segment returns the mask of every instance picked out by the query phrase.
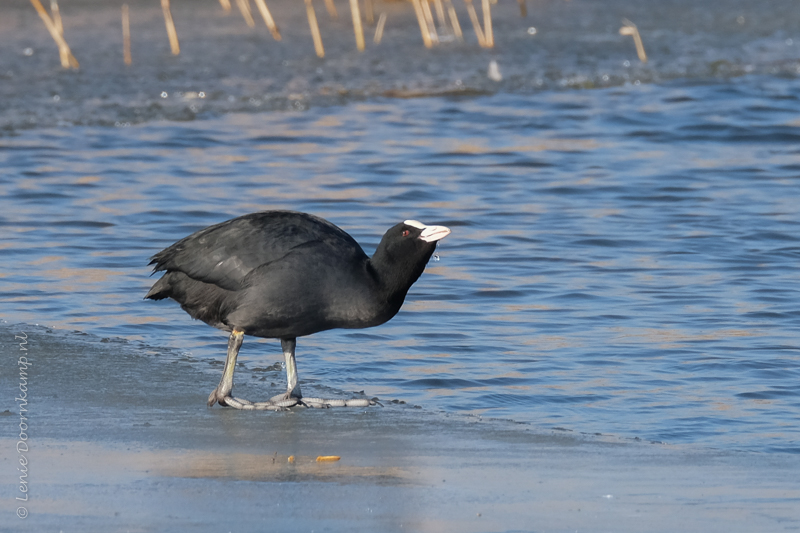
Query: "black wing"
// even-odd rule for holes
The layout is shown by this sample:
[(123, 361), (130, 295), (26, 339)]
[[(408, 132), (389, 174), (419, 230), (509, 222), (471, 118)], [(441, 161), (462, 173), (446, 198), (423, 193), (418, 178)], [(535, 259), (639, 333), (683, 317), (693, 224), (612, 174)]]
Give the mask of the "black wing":
[(229, 290), (241, 290), (246, 276), (260, 266), (280, 260), (298, 247), (319, 245), (328, 250), (335, 249), (340, 256), (366, 257), (360, 246), (350, 235), (324, 219), (303, 213), (284, 211), (265, 211), (242, 216), (201, 230), (179, 241), (153, 256), (150, 262), (155, 271), (180, 271), (192, 278)]

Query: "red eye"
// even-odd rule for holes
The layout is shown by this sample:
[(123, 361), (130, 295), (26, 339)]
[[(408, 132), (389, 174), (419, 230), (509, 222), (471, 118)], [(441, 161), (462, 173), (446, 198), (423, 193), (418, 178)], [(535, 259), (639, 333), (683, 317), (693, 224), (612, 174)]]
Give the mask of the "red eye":
[(410, 231), (408, 230), (404, 230), (402, 234), (403, 237), (407, 237), (410, 233)]

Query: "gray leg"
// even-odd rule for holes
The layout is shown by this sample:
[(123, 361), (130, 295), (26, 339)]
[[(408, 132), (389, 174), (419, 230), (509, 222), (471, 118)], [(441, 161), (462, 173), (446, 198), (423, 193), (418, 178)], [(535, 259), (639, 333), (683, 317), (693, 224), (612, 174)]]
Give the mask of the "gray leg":
[(208, 399), (208, 406), (212, 406), (218, 402), (223, 406), (227, 405), (224, 400), (231, 393), (233, 386), (233, 376), (238, 355), (238, 352), (243, 342), (243, 338), (244, 332), (234, 329), (229, 337), (228, 348), (225, 366), (222, 377), (217, 387), (210, 395)]
[(264, 402), (252, 402), (248, 400), (231, 396), (233, 385), (233, 376), (239, 350), (243, 341), (243, 331), (234, 330), (229, 337), (228, 351), (223, 375), (218, 386), (209, 397), (207, 405), (211, 406), (217, 403), (221, 405), (243, 410), (284, 410), (299, 403), (308, 407), (324, 408), (338, 406), (363, 407), (377, 404), (374, 400), (361, 399), (339, 400), (329, 400), (318, 398), (308, 398), (301, 401), (302, 396), (299, 384), (295, 358), (296, 338), (281, 339), (281, 344), (285, 359), (287, 376), (287, 392)]
[(296, 398), (302, 398), (302, 394), (299, 386), (298, 379), (295, 356), (296, 341), (295, 337), (290, 339), (281, 339), (281, 344), (285, 359), (287, 378), (287, 391), (284, 396), (285, 399)]

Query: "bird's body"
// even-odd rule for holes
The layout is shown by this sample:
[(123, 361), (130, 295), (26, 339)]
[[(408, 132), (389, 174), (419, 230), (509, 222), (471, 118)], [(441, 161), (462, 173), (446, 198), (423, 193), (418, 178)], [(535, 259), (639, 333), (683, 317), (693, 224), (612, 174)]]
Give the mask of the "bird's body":
[[(266, 211), (242, 216), (198, 231), (153, 256), (154, 271), (166, 271), (144, 298), (156, 299), (173, 298), (191, 316), (232, 334), (281, 339), (284, 345), (290, 384), (286, 396), (299, 396), (299, 387), (292, 382), (287, 349), (291, 347), (291, 363), (294, 364), (295, 338), (334, 328), (366, 328), (384, 323), (398, 312), (410, 287), (420, 276), (440, 239), (449, 234), (449, 229), (439, 226), (425, 226), (415, 221), (406, 221), (387, 231), (371, 259), (354, 239), (333, 224), (313, 215), (284, 211)], [(216, 402), (225, 399), (217, 394)]]

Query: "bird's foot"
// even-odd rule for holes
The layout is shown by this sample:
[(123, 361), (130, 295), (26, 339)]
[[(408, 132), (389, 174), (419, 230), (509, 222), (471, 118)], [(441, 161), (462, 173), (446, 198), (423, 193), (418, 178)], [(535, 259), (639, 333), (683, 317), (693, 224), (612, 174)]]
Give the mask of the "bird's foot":
[(275, 396), (268, 401), (258, 402), (253, 402), (246, 399), (235, 397), (229, 395), (222, 398), (215, 397), (216, 389), (209, 398), (209, 406), (218, 403), (222, 406), (227, 406), (235, 409), (244, 410), (262, 410), (281, 411), (299, 405), (309, 408), (354, 407), (365, 407), (377, 405), (381, 405), (376, 398), (370, 399), (363, 398), (345, 399), (299, 398), (285, 394)]
[(274, 398), (270, 400), (262, 402), (252, 402), (245, 399), (228, 396), (224, 399), (225, 404), (219, 403), (222, 405), (226, 405), (236, 409), (245, 410), (261, 410), (282, 411), (298, 404), (298, 399), (292, 398), (286, 400)]
[(298, 402), (306, 407), (313, 408), (347, 407), (365, 407), (377, 405), (381, 405), (376, 398), (370, 399), (363, 398), (343, 399), (308, 398), (304, 397)]
[(299, 400), (303, 398), (302, 393), (299, 386), (296, 386), (292, 389), (288, 389), (285, 393), (281, 394), (275, 396), (270, 399), (271, 401), (286, 400), (290, 400), (292, 399)]
[(223, 390), (221, 386), (217, 386), (211, 393), (208, 398), (207, 405), (210, 407), (217, 403), (221, 406), (227, 406), (225, 399), (230, 397), (231, 390)]

